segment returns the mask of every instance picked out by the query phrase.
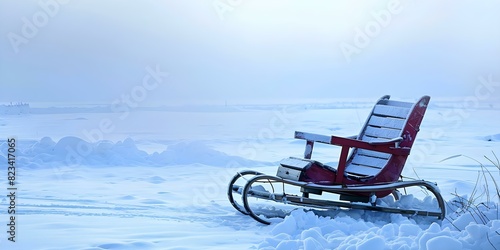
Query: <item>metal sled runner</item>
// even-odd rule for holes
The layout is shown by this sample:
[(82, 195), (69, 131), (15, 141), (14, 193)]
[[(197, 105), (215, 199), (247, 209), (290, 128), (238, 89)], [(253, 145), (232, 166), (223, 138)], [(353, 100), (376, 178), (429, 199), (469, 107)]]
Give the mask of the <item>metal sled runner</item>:
[[(418, 131), (431, 97), (425, 96), (415, 103), (390, 100), (390, 96), (383, 96), (374, 106), (359, 135), (350, 137), (329, 136), (295, 131), (295, 138), (306, 140), (304, 158), (289, 157), (281, 161), (276, 176), (268, 175), (250, 170), (237, 173), (229, 183), (228, 198), (233, 207), (243, 214), (247, 215), (264, 224), (270, 224), (269, 218), (285, 216), (288, 207), (304, 207), (327, 210), (334, 209), (359, 209), (411, 215), (433, 216), (443, 220), (445, 216), (445, 204), (436, 184), (423, 180), (409, 181), (399, 181), (400, 176)], [(437, 201), (436, 210), (430, 211), (425, 209), (380, 205), (379, 199), (392, 194), (396, 201), (400, 197), (398, 189), (420, 187), (429, 191)], [(340, 146), (341, 151), (337, 167), (332, 167), (311, 159), (315, 142)], [(236, 196), (241, 196), (241, 205), (237, 200)], [(335, 198), (321, 198), (326, 195), (333, 196)]]

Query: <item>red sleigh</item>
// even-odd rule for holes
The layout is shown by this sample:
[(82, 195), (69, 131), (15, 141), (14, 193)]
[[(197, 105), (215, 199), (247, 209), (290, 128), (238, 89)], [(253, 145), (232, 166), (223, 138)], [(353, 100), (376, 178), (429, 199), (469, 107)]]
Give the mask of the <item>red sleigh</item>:
[[(287, 215), (279, 211), (279, 206), (274, 205), (269, 210), (269, 203), (324, 209), (360, 209), (413, 215), (434, 216), (442, 220), (445, 215), (445, 206), (444, 201), (435, 184), (430, 182), (421, 180), (413, 181), (401, 181), (400, 176), (418, 132), (430, 98), (425, 96), (415, 103), (396, 101), (390, 100), (390, 96), (384, 96), (374, 106), (359, 135), (348, 137), (328, 136), (302, 132), (295, 132), (295, 138), (306, 140), (304, 158), (289, 157), (281, 161), (276, 175), (268, 175), (250, 170), (240, 172), (235, 175), (229, 184), (228, 197), (231, 204), (239, 211), (265, 224), (270, 224), (269, 218)], [(438, 209), (434, 211), (384, 206), (377, 205), (377, 199), (392, 194), (396, 200), (400, 198), (396, 190), (414, 186), (426, 188), (436, 197)], [(329, 166), (311, 159), (312, 154), (315, 143), (321, 143), (341, 146), (341, 153), (336, 167)], [(340, 195), (337, 200), (321, 198), (324, 193)], [(241, 196), (241, 205), (237, 200), (235, 195)], [(267, 202), (260, 205), (252, 205), (253, 200), (257, 204)], [(244, 180), (242, 185), (236, 184)], [(292, 194), (290, 190), (297, 194)]]

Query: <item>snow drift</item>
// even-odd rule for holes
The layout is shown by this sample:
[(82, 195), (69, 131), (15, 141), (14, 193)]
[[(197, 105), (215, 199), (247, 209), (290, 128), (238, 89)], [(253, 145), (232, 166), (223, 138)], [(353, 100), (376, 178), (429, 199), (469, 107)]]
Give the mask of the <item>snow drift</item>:
[[(453, 222), (446, 221), (441, 224), (434, 222), (430, 224), (420, 223), (397, 214), (385, 215), (375, 212), (371, 212), (355, 211), (343, 212), (336, 215), (335, 219), (320, 217), (311, 212), (307, 212), (303, 210), (296, 210), (282, 221), (274, 226), (270, 232), (271, 236), (258, 245), (258, 249), (277, 249), (281, 250), (292, 249), (354, 249), (358, 250), (389, 249), (448, 249), (452, 250), (463, 249), (496, 249), (500, 244), (500, 220), (492, 220), (485, 225), (472, 223), (467, 215), (463, 215)], [(461, 223), (466, 222), (465, 228), (459, 230), (454, 226)], [(491, 217), (496, 218), (495, 211), (485, 211)]]
[[(200, 164), (214, 166), (224, 166), (228, 164), (235, 164), (245, 166), (265, 165), (270, 163), (249, 160), (238, 156), (232, 156), (213, 149), (202, 142), (196, 141), (184, 141), (165, 146), (166, 149), (160, 152), (148, 153), (146, 151), (139, 149), (137, 144), (133, 139), (129, 138), (115, 143), (110, 141), (100, 141), (92, 143), (77, 137), (67, 136), (56, 142), (49, 137), (45, 137), (38, 141), (31, 141), (21, 140), (18, 145), (16, 158), (20, 167), (33, 168), (41, 168), (45, 167), (78, 165), (89, 166), (169, 166), (183, 164)], [(7, 143), (3, 141), (0, 145), (0, 161), (6, 161), (3, 152), (7, 152)]]

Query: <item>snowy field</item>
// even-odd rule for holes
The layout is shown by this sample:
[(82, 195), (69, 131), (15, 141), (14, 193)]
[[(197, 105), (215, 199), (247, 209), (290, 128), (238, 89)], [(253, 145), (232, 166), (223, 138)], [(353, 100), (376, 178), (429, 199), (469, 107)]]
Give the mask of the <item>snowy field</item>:
[[(188, 106), (150, 108), (134, 108), (121, 112), (112, 112), (105, 106), (60, 107), (50, 108), (42, 104), (32, 104), (30, 114), (0, 115), (0, 162), (3, 166), (0, 174), (2, 198), (0, 205), (0, 249), (299, 249), (500, 249), (500, 214), (493, 179), (500, 185), (500, 171), (484, 155), (496, 162), (494, 154), (500, 156), (499, 102), (481, 103), (476, 107), (464, 106), (464, 101), (452, 102), (432, 100), (411, 154), (403, 173), (405, 177), (423, 179), (437, 183), (446, 201), (450, 203), (457, 195), (477, 198), (474, 203), (483, 214), (466, 213), (460, 216), (450, 213), (443, 222), (370, 212), (350, 211), (337, 214), (335, 218), (319, 217), (311, 212), (299, 210), (267, 227), (238, 212), (227, 202), (226, 191), (228, 182), (236, 171), (248, 168), (275, 175), (278, 161), (285, 157), (302, 155), (305, 142), (293, 139), (294, 130), (343, 136), (357, 135), (375, 100), (359, 101), (334, 101), (317, 104), (266, 105)], [(8, 138), (16, 139), (15, 243), (8, 240), (10, 224), (7, 168)], [(317, 145), (312, 158), (326, 162), (335, 162), (340, 152), (340, 148)], [(404, 198), (411, 204), (425, 199), (425, 194), (418, 190)], [(485, 179), (480, 163), (493, 174)]]

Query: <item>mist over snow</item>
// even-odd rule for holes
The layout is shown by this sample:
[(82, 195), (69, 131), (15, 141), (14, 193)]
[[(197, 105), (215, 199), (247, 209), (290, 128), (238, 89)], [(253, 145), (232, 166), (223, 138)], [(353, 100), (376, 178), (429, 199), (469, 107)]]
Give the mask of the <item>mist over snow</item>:
[[(0, 1), (0, 208), (0, 248), (12, 250), (199, 249), (390, 249), (396, 250), (451, 249), (500, 249), (499, 193), (500, 115), (500, 2), (495, 0), (430, 2), (403, 0), (351, 1), (244, 0), (108, 1), (24, 0), (20, 1)], [(420, 179), (436, 183), (447, 203), (447, 215), (443, 222), (424, 217), (353, 210), (334, 209), (325, 211), (297, 209), (284, 218), (274, 218), (271, 225), (265, 226), (234, 210), (227, 198), (228, 183), (237, 172), (249, 169), (274, 175), (282, 158), (303, 156), (305, 142), (293, 139), (295, 130), (327, 135), (350, 136), (357, 134), (376, 100), (387, 93), (393, 99), (413, 102), (425, 94), (432, 97), (417, 138), (402, 174), (405, 180)], [(419, 189), (406, 189), (400, 201), (387, 197), (376, 201), (389, 206), (432, 208), (438, 202)], [(334, 165), (340, 154), (340, 148), (316, 144), (313, 159)]]

